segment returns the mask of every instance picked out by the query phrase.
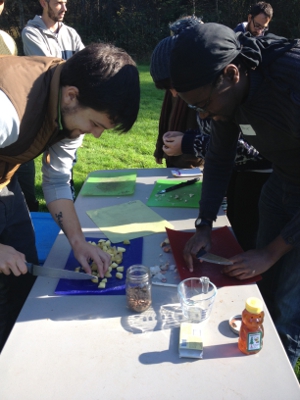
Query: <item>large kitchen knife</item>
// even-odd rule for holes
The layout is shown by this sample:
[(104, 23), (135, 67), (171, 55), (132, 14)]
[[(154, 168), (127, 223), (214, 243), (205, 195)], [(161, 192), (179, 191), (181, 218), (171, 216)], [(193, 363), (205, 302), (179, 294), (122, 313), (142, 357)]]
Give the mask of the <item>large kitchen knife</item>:
[(220, 256), (215, 255), (211, 253), (206, 252), (204, 249), (202, 249), (196, 254), (196, 258), (197, 258), (204, 261), (221, 265), (233, 265), (233, 261), (232, 263), (230, 260)]
[(26, 263), (28, 270), (28, 272), (35, 276), (42, 276), (50, 278), (70, 279), (75, 280), (88, 280), (95, 279), (95, 276), (85, 273), (78, 272), (62, 269), (52, 268), (37, 265), (29, 263)]

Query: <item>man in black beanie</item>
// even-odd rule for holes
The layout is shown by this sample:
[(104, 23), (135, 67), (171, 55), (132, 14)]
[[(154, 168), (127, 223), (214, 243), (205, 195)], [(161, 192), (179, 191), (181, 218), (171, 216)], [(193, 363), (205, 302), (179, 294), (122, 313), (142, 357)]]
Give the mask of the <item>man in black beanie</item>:
[(181, 97), (204, 118), (210, 117), (212, 121), (212, 129), (209, 149), (206, 156), (199, 215), (195, 223), (196, 233), (186, 245), (184, 252), (187, 267), (193, 271), (193, 258), (201, 248), (210, 249), (212, 224), (215, 219), (231, 174), (237, 141), (241, 130), (246, 140), (273, 164), (273, 172), (263, 188), (260, 199), (260, 222), (256, 249), (248, 251), (231, 258), (233, 265), (224, 267), (224, 273), (242, 280), (262, 273), (263, 279), (258, 283), (292, 365), (296, 365), (300, 352), (300, 166), (300, 46), (298, 40), (291, 41), (272, 35), (256, 38), (243, 34), (237, 37), (230, 28), (217, 24), (209, 23), (185, 30), (177, 36), (171, 55), (170, 73), (173, 85)]
[(175, 155), (169, 155), (164, 146), (163, 135), (168, 131), (185, 131), (188, 129), (197, 129), (198, 125), (196, 116), (194, 111), (190, 109), (184, 101), (177, 95), (176, 91), (172, 88), (169, 73), (169, 62), (174, 35), (189, 26), (202, 23), (200, 19), (193, 17), (184, 17), (169, 25), (170, 29), (171, 35), (165, 38), (159, 42), (152, 53), (150, 67), (150, 73), (157, 88), (165, 91), (162, 107), (159, 120), (158, 134), (154, 154), (155, 160), (157, 164), (163, 164), (163, 159), (165, 159), (166, 167), (187, 168), (202, 166), (203, 162), (202, 158), (197, 155), (188, 153)]

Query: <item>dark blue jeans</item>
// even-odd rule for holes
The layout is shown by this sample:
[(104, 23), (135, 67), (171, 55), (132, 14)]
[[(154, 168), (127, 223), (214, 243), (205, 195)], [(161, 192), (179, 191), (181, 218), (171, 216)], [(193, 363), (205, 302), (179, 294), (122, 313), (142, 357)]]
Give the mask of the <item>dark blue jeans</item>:
[(237, 239), (244, 251), (253, 249), (256, 247), (258, 227), (259, 225), (259, 210), (258, 205), (261, 192), (263, 186), (269, 177), (269, 173), (246, 171), (239, 172), (234, 170), (231, 177), (227, 190), (227, 201), (228, 205), (227, 210), (227, 216)]
[(37, 212), (39, 209), (39, 203), (36, 198), (35, 187), (35, 168), (34, 159), (21, 165), (17, 171), (16, 174), (18, 178), (19, 184), (24, 195), (26, 200), (27, 205), (30, 211)]
[[(28, 262), (38, 263), (38, 258), (35, 243), (35, 237), (32, 224), (28, 210), (16, 176), (15, 175), (9, 185), (1, 190), (0, 195), (0, 243), (11, 246), (20, 252), (24, 253)], [(23, 275), (17, 277), (12, 274), (8, 275), (0, 274), (0, 352), (8, 336), (28, 295), (35, 280), (35, 278), (29, 274)]]
[[(286, 351), (292, 365), (295, 366), (300, 354), (300, 244), (282, 257), (279, 261), (263, 274), (263, 280), (257, 283), (259, 287)], [(280, 234), (283, 227), (300, 211), (300, 186), (286, 183), (274, 173), (273, 173), (268, 181), (263, 188), (260, 199), (259, 206), (260, 219), (257, 246), (261, 248), (268, 244)]]

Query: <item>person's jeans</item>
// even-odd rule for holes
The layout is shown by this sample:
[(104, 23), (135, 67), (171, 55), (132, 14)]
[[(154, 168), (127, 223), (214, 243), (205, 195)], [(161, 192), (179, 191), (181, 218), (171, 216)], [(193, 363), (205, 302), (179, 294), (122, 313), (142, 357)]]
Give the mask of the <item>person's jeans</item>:
[(35, 212), (39, 211), (39, 203), (36, 198), (35, 187), (35, 168), (34, 159), (21, 165), (16, 172), (21, 189), (25, 197), (26, 202), (29, 210)]
[[(27, 207), (16, 176), (14, 176), (8, 186), (4, 188), (0, 191), (0, 243), (6, 245), (14, 247), (18, 251), (24, 253), (28, 262), (38, 263), (38, 258), (35, 243), (35, 237), (33, 227)], [(27, 274), (16, 277), (12, 273), (9, 275), (0, 274), (0, 353), (14, 324), (35, 280), (34, 276)]]
[[(258, 286), (263, 296), (291, 363), (294, 367), (300, 355), (300, 246), (298, 245), (285, 255), (267, 271), (263, 275), (263, 280), (258, 282)], [(274, 172), (262, 190), (259, 205), (259, 212), (260, 217), (257, 247), (261, 248), (267, 245), (279, 235), (282, 229), (300, 209), (300, 186), (289, 184), (280, 179)]]
[(234, 170), (231, 177), (227, 190), (227, 216), (230, 222), (231, 226), (238, 241), (244, 251), (253, 249), (256, 247), (258, 226), (259, 226), (259, 213), (258, 204), (262, 188), (265, 183), (268, 179), (270, 175), (269, 173), (246, 171), (239, 172)]

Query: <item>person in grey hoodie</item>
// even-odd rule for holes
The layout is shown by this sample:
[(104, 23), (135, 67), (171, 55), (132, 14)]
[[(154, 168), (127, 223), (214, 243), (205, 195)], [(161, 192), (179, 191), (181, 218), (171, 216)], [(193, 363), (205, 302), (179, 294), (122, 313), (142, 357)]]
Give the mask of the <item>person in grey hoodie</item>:
[[(76, 30), (66, 25), (62, 22), (67, 11), (66, 0), (40, 0), (43, 11), (41, 16), (36, 15), (33, 19), (29, 21), (22, 31), (23, 50), (26, 56), (36, 55), (41, 56), (58, 57), (66, 60), (85, 47), (79, 35)], [(35, 166), (33, 160), (22, 165), (19, 169), (17, 173), (20, 185), (25, 196), (30, 211), (38, 211), (39, 206), (35, 196)], [(75, 199), (75, 191), (72, 177), (70, 184), (74, 201)], [(76, 163), (76, 157), (73, 162)]]
[(79, 35), (76, 30), (66, 25), (62, 22), (67, 10), (66, 4), (66, 0), (59, 1), (55, 0), (40, 0), (43, 11), (41, 16), (36, 15), (33, 19), (28, 21), (22, 32), (23, 49), (25, 55), (35, 55), (57, 57), (67, 60), (74, 54), (85, 47)]

